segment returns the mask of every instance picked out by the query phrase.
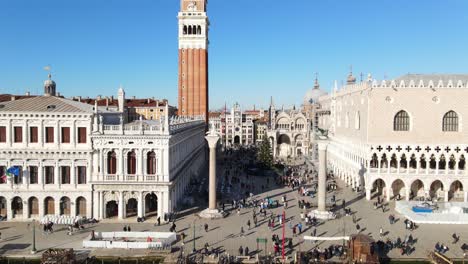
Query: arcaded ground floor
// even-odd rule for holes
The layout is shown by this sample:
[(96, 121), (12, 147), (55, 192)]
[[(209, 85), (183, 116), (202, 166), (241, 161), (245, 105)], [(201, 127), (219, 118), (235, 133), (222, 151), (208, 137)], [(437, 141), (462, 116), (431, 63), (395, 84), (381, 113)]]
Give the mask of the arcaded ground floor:
[[(405, 230), (404, 217), (395, 212), (393, 200), (389, 202), (384, 212), (380, 208), (375, 210), (372, 202), (366, 201), (365, 196), (358, 194), (345, 186), (343, 181), (338, 180), (338, 190), (334, 192), (338, 206), (344, 200), (353, 213), (362, 233), (368, 234), (377, 240), (395, 239), (400, 236), (401, 240), (410, 233), (416, 241), (414, 249), (410, 255), (401, 256), (400, 250), (391, 250), (388, 255), (393, 258), (426, 258), (427, 251), (433, 249), (436, 242), (445, 244), (450, 250), (445, 254), (452, 258), (462, 258), (463, 254), (460, 248), (461, 244), (468, 241), (468, 229), (463, 225), (420, 225), (415, 231)], [(194, 246), (199, 250), (206, 242), (212, 247), (236, 255), (240, 246), (248, 246), (251, 252), (256, 250), (256, 238), (266, 238), (268, 242), (266, 248), (260, 244), (258, 254), (273, 252), (271, 240), (272, 233), (282, 236), (282, 228), (277, 225), (272, 231), (267, 227), (268, 221), (259, 216), (258, 227), (253, 225), (252, 216), (252, 209), (241, 209), (239, 215), (227, 205), (226, 209), (231, 213), (225, 219), (211, 220), (200, 219), (194, 213), (205, 208), (200, 205), (200, 209), (195, 207), (183, 212), (176, 222), (176, 229), (179, 235), (183, 232), (186, 236), (184, 247), (184, 252), (190, 252)], [(316, 205), (316, 198), (298, 196), (298, 192), (286, 187), (272, 187), (270, 179), (270, 187), (257, 196), (263, 198), (268, 197), (282, 201), (280, 196), (287, 195), (288, 207), (285, 211), (287, 219), (285, 230), (285, 237), (293, 239), (294, 250), (308, 250), (317, 246), (322, 248), (330, 244), (306, 242), (301, 236), (293, 237), (292, 230), (289, 226), (302, 222), (303, 226), (303, 235), (311, 235), (313, 228), (306, 226), (300, 219), (300, 210), (297, 205), (297, 198), (305, 199)], [(103, 231), (122, 231), (124, 223), (116, 218), (90, 226), (70, 236), (66, 235), (67, 230), (65, 226), (56, 226), (54, 234), (46, 234), (41, 231), (39, 225), (36, 231), (36, 246), (40, 252), (51, 247), (56, 247), (81, 249), (82, 241), (92, 230)], [(32, 227), (26, 223), (0, 222), (0, 230), (2, 234), (0, 242), (1, 255), (29, 255), (32, 239)], [(316, 229), (316, 234), (320, 236), (340, 236), (344, 233), (348, 235), (357, 232), (352, 216), (346, 216), (338, 219), (320, 223)], [(136, 219), (127, 218), (123, 220), (131, 226), (132, 231), (168, 231), (171, 225), (154, 226), (156, 220), (150, 220), (144, 223), (136, 223)], [(107, 254), (115, 256), (128, 256), (131, 251), (123, 250), (117, 250)], [(275, 215), (283, 213), (283, 207), (267, 210)], [(460, 242), (452, 244), (452, 235), (455, 231), (460, 237)], [(267, 185), (266, 178), (259, 177), (254, 181), (260, 185)], [(396, 215), (397, 222), (391, 225), (388, 219), (390, 214)], [(240, 235), (241, 225), (245, 231), (244, 236)], [(247, 225), (248, 219), (252, 224), (250, 230)], [(204, 223), (208, 224), (208, 231), (204, 230)], [(383, 231), (382, 238), (379, 233), (381, 227)], [(334, 193), (329, 192), (327, 199)], [(177, 245), (182, 245), (182, 241), (178, 241)]]

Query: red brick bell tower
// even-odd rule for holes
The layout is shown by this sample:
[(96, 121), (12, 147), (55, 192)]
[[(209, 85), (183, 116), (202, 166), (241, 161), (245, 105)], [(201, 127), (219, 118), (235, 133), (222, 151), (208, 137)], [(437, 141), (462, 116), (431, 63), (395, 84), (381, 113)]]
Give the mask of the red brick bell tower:
[(208, 101), (208, 34), (209, 21), (206, 12), (206, 8), (207, 0), (181, 0), (181, 10), (178, 14), (179, 32), (179, 59), (178, 70), (179, 74), (178, 79), (178, 114), (182, 116), (191, 116), (204, 115), (207, 122), (208, 120), (208, 110), (209, 106)]

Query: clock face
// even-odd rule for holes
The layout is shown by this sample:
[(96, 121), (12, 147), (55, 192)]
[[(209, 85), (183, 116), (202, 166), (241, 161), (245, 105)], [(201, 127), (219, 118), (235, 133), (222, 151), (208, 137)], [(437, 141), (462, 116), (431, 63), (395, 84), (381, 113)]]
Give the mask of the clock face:
[(237, 126), (235, 129), (236, 132), (239, 132), (240, 130), (239, 126), (238, 128)]

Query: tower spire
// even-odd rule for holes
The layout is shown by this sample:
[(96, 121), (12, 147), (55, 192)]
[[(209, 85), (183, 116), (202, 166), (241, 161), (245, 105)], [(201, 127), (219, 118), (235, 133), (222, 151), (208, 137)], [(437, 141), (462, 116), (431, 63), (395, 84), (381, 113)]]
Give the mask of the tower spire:
[(356, 83), (356, 79), (353, 75), (353, 67), (354, 66), (350, 65), (350, 72), (347, 78), (347, 84), (349, 85), (354, 84)]
[(318, 74), (319, 73), (315, 72), (315, 78), (314, 85), (314, 89), (319, 89), (320, 87), (318, 80)]

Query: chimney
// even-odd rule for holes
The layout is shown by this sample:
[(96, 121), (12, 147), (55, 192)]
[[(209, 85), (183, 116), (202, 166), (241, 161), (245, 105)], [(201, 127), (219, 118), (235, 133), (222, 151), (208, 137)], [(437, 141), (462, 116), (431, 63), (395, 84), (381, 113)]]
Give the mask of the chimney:
[(12, 95), (11, 97), (11, 101), (14, 101), (16, 98), (17, 97)]
[(60, 97), (61, 95), (58, 91), (57, 93), (57, 97)]
[(151, 100), (149, 97), (147, 100), (147, 104), (150, 104)]
[(111, 95), (110, 100), (111, 104), (112, 103), (114, 98), (113, 99), (113, 95)]
[(101, 100), (101, 95), (98, 95), (97, 98), (97, 100)]
[(26, 96), (30, 96), (30, 92), (29, 91), (25, 93)]
[(136, 98), (136, 96), (132, 96), (132, 99), (135, 100)]
[(106, 107), (110, 106), (109, 105), (109, 98), (106, 97)]
[(78, 98), (78, 102), (81, 102), (81, 96), (76, 97)]

